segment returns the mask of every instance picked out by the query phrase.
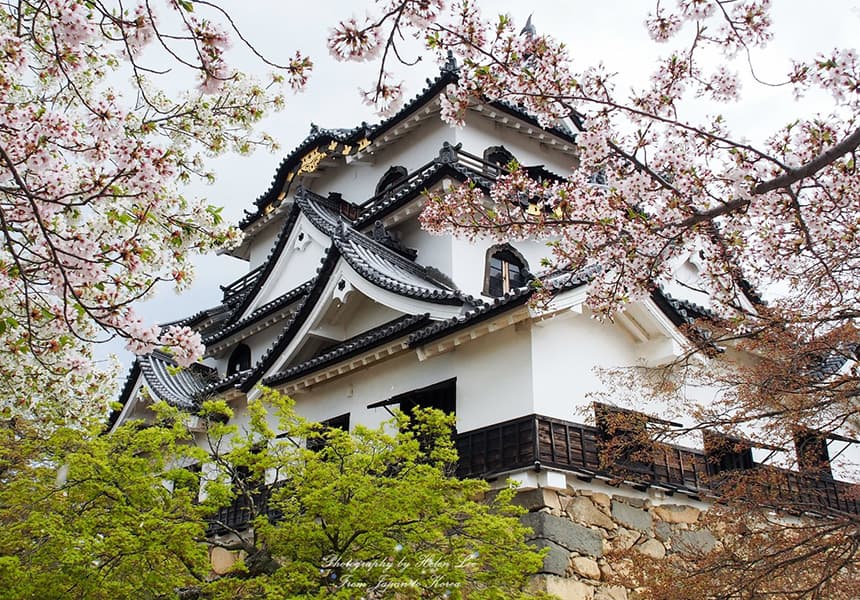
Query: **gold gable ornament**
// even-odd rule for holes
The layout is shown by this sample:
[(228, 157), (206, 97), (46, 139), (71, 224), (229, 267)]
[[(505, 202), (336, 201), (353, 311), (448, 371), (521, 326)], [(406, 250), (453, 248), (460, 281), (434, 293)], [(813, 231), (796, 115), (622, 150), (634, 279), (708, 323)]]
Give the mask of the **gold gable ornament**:
[(370, 140), (366, 138), (364, 138), (358, 142), (357, 152), (361, 152), (371, 144)]
[(311, 173), (317, 170), (322, 160), (327, 156), (327, 152), (323, 152), (318, 149), (314, 149), (301, 158), (301, 165), (298, 174)]

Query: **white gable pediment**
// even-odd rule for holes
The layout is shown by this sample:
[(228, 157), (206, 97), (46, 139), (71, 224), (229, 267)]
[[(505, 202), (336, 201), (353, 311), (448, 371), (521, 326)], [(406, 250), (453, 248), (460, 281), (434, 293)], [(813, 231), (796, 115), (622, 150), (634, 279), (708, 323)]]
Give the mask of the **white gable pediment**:
[[(277, 358), (273, 360), (260, 379), (264, 379), (311, 358), (326, 348), (357, 337), (384, 324), (408, 315), (428, 315), (431, 320), (445, 320), (460, 315), (464, 309), (461, 305), (441, 304), (410, 297), (387, 290), (366, 279), (341, 257), (327, 281), (316, 304)], [(249, 392), (249, 399), (260, 393), (256, 389)]]
[(255, 296), (246, 307), (237, 320), (246, 317), (260, 307), (295, 289), (315, 277), (318, 269), (331, 242), (327, 235), (317, 229), (305, 215), (300, 214), (290, 233), (279, 256), (270, 258), (275, 261), (268, 276), (259, 288)]

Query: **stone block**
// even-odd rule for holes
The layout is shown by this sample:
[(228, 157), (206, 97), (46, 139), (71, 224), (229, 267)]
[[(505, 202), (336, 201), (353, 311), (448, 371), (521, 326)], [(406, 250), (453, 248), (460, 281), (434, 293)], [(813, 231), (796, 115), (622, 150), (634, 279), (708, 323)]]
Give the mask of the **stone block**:
[(655, 559), (661, 559), (665, 557), (666, 553), (666, 549), (662, 543), (655, 539), (649, 539), (636, 547), (637, 551), (645, 555)]
[(591, 500), (601, 509), (608, 513), (610, 509), (611, 500), (608, 495), (600, 492), (594, 492), (591, 496)]
[(597, 591), (594, 596), (594, 600), (628, 600), (628, 594), (626, 588), (619, 586), (604, 586)]
[(614, 520), (631, 529), (635, 529), (641, 531), (646, 531), (650, 530), (653, 524), (653, 516), (647, 511), (640, 508), (635, 508), (624, 502), (613, 500), (611, 504), (611, 514)]
[(598, 532), (574, 523), (568, 519), (542, 512), (533, 512), (522, 516), (521, 520), (524, 525), (531, 528), (534, 532), (531, 538), (536, 539), (542, 538), (547, 539), (571, 551), (596, 557), (602, 555), (602, 537)]
[(210, 560), (212, 571), (218, 575), (223, 575), (229, 572), (239, 558), (239, 553), (236, 551), (232, 551), (219, 547), (210, 547), (209, 552)]
[(544, 558), (544, 563), (541, 572), (561, 576), (565, 576), (570, 565), (570, 552), (564, 548), (547, 539), (534, 539), (528, 543), (540, 549), (549, 548), (549, 551)]
[(696, 507), (672, 504), (659, 505), (654, 507), (654, 512), (657, 517), (662, 520), (669, 523), (683, 523), (692, 524), (697, 522), (701, 513)]
[(524, 491), (517, 494), (514, 498), (512, 503), (520, 506), (531, 512), (537, 511), (546, 508), (560, 511), (561, 507), (557, 493), (553, 491), (542, 488), (538, 488), (532, 490)]
[(620, 501), (633, 507), (640, 508), (644, 508), (648, 501), (646, 498), (642, 498), (618, 495), (614, 497), (616, 501)]
[(683, 554), (696, 555), (707, 553), (713, 550), (716, 544), (714, 536), (707, 530), (685, 530), (675, 532), (671, 535), (670, 540), (673, 550)]
[(562, 600), (594, 600), (594, 588), (575, 579), (570, 578), (566, 578), (550, 575), (538, 575), (532, 579), (529, 587), (532, 592), (546, 592), (554, 595)]
[(571, 564), (575, 573), (583, 577), (594, 580), (601, 580), (601, 572), (597, 562), (592, 558), (577, 556), (572, 559)]
[(668, 540), (672, 534), (672, 530), (671, 526), (667, 523), (661, 521), (656, 523), (654, 529), (656, 538), (664, 542)]
[(617, 526), (605, 513), (598, 509), (590, 498), (583, 496), (578, 496), (571, 499), (566, 505), (564, 509), (573, 520), (587, 525), (595, 525), (606, 529), (615, 530)]
[(617, 531), (615, 536), (612, 541), (612, 546), (616, 549), (623, 550), (627, 550), (637, 543), (642, 536), (641, 533), (623, 528), (619, 528)]

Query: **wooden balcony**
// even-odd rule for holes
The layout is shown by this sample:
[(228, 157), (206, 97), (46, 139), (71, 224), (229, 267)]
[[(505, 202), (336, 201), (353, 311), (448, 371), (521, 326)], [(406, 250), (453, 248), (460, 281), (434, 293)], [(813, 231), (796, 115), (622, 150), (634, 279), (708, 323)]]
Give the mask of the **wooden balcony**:
[(256, 282), (262, 271), (262, 265), (261, 265), (227, 285), (220, 287), (223, 293), (222, 302), (229, 304), (239, 301), (246, 293), (250, 291), (252, 287)]
[(600, 432), (598, 428), (538, 415), (530, 415), (457, 435), (457, 447), (460, 458), (458, 474), (463, 477), (484, 477), (525, 467), (552, 467), (580, 473), (586, 476), (600, 475), (630, 479), (649, 485), (664, 485), (696, 492), (706, 490), (707, 464), (703, 452), (666, 444), (655, 444), (651, 462), (630, 461), (620, 464), (614, 472), (601, 468), (599, 452)]
[[(721, 489), (731, 478), (716, 472), (702, 451), (664, 443), (653, 443), (651, 461), (622, 461), (609, 468), (601, 467), (600, 459), (601, 432), (598, 428), (538, 415), (530, 415), (459, 434), (456, 441), (459, 458), (458, 475), (462, 477), (487, 477), (530, 467), (550, 467), (568, 471), (585, 478), (598, 476), (630, 482), (635, 486), (655, 486), (702, 496), (722, 496)], [(774, 506), (787, 507), (793, 512), (832, 513), (837, 511), (860, 515), (860, 486), (833, 479), (755, 464), (757, 493), (773, 502)]]

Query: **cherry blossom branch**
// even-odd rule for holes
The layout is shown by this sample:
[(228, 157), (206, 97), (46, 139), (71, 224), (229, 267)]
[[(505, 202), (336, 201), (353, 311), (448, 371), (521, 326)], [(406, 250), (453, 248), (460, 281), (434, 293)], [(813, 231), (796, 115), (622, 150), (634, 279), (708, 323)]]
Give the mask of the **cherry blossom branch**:
[(803, 179), (810, 177), (830, 165), (844, 155), (854, 152), (860, 145), (860, 127), (853, 133), (812, 160), (797, 168), (791, 168), (785, 167), (786, 173), (780, 176), (754, 186), (752, 190), (753, 194), (760, 195), (781, 188), (786, 188)]

